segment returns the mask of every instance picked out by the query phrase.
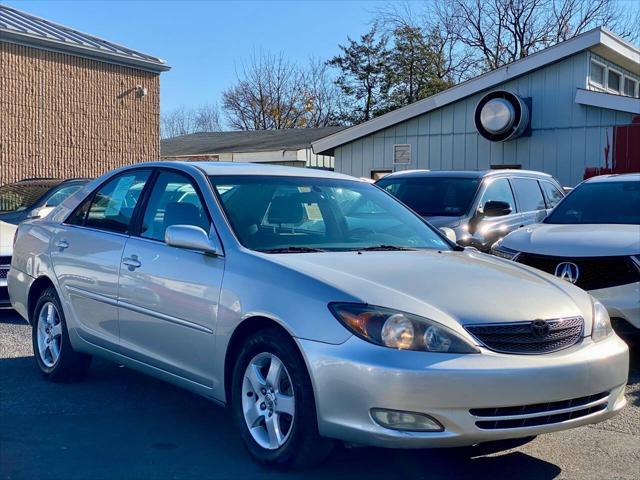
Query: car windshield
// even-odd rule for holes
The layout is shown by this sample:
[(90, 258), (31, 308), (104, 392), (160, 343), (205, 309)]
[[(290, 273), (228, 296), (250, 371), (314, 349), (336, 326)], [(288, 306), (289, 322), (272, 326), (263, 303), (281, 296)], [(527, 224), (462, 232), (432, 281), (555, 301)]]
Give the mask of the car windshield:
[(0, 187), (0, 213), (17, 212), (25, 210), (32, 206), (35, 202), (51, 189), (52, 184), (30, 183), (16, 183), (5, 185)]
[(640, 224), (640, 182), (628, 181), (608, 181), (604, 182), (585, 183), (576, 188), (562, 201), (558, 205), (544, 221), (545, 223), (556, 224)]
[(255, 250), (271, 252), (296, 253), (317, 251), (436, 249), (452, 249), (449, 244), (429, 226), (409, 210), (379, 189), (365, 182), (337, 179), (276, 176), (243, 176), (211, 176), (211, 181), (217, 191), (227, 217), (240, 242), (246, 247)]
[(481, 180), (477, 178), (429, 177), (394, 177), (384, 178), (377, 182), (378, 186), (389, 192), (422, 216), (462, 216), (468, 212)]

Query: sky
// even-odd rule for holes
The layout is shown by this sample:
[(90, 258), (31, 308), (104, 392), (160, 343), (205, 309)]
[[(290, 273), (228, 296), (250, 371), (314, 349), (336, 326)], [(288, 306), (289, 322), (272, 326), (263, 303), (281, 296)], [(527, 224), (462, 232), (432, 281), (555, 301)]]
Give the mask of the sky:
[(327, 59), (339, 53), (338, 43), (346, 43), (347, 36), (356, 37), (367, 30), (376, 10), (385, 6), (387, 1), (350, 0), (298, 1), (57, 1), (35, 1), (1, 0), (5, 4), (47, 19), (163, 59), (171, 66), (171, 70), (161, 74), (161, 111), (166, 112), (182, 106), (193, 107), (207, 103), (220, 102), (223, 91), (234, 83), (237, 72), (251, 55), (261, 51), (282, 52), (289, 60), (305, 64), (311, 58)]

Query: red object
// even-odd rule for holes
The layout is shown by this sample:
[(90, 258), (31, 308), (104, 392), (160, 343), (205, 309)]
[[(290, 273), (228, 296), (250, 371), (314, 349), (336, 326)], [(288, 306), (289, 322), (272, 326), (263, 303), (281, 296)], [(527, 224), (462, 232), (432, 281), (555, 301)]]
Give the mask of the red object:
[(584, 174), (584, 179), (590, 178), (594, 176), (616, 173), (635, 173), (640, 172), (640, 116), (633, 116), (631, 124), (614, 126), (613, 129), (613, 151), (612, 166), (610, 169), (608, 160), (609, 154), (609, 139), (607, 130), (607, 144), (604, 151), (605, 159), (605, 167), (586, 167)]

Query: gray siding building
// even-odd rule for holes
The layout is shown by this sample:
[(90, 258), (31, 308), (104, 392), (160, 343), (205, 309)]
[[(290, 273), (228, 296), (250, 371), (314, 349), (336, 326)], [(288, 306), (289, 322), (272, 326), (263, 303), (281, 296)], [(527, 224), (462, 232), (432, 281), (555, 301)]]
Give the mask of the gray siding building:
[[(427, 169), (434, 170), (459, 169), (518, 168), (544, 171), (555, 176), (565, 185), (574, 185), (582, 179), (586, 168), (609, 166), (615, 157), (614, 127), (631, 123), (634, 115), (640, 115), (640, 50), (605, 30), (598, 28), (400, 109), (314, 142), (313, 149), (318, 154), (334, 155), (336, 171), (360, 177), (376, 178), (390, 172), (406, 169)], [(514, 123), (510, 138), (504, 139), (482, 133), (478, 123), (485, 113), (481, 107), (492, 97), (510, 95), (518, 98), (529, 116), (517, 114), (516, 122), (522, 123), (520, 130)], [(511, 106), (497, 105), (508, 113)]]

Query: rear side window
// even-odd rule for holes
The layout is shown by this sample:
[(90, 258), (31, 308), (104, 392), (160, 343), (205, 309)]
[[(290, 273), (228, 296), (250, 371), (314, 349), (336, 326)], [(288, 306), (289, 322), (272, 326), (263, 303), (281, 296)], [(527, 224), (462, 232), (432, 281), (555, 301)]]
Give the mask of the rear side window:
[(144, 216), (140, 234), (142, 237), (160, 241), (164, 241), (165, 232), (168, 227), (174, 225), (184, 225), (197, 226), (208, 232), (210, 227), (208, 216), (195, 187), (191, 180), (183, 175), (172, 172), (161, 172), (153, 188)]
[(79, 225), (119, 233), (128, 233), (133, 213), (150, 173), (147, 169), (122, 174), (110, 180), (91, 196), (72, 214), (67, 223), (74, 225)]
[(537, 180), (536, 179), (522, 178), (514, 178), (512, 180), (521, 209), (521, 211), (526, 212), (541, 210), (546, 208), (543, 195)]
[(564, 198), (564, 193), (560, 190), (553, 184), (546, 181), (542, 181), (541, 184), (545, 194), (547, 200), (548, 208), (552, 208)]

